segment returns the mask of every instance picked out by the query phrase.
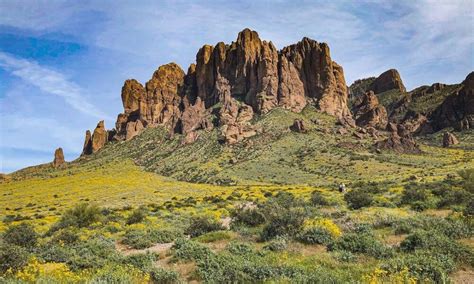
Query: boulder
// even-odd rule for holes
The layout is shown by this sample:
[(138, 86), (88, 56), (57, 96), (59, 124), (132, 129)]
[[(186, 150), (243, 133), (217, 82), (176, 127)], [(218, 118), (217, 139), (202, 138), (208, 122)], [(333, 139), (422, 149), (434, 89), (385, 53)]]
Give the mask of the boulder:
[(63, 150), (62, 148), (58, 148), (57, 150), (56, 148), (54, 155), (54, 159), (52, 163), (52, 164), (54, 168), (58, 168), (63, 167), (66, 163), (64, 157)]
[(453, 134), (449, 132), (445, 132), (443, 136), (443, 143), (442, 141), (443, 147), (450, 147), (451, 145), (455, 145), (459, 143), (458, 139)]
[(390, 132), (389, 136), (386, 140), (376, 142), (375, 147), (378, 149), (382, 149), (394, 151), (398, 153), (403, 153), (418, 154), (422, 152), (419, 147), (409, 131), (405, 129), (403, 125), (397, 125), (393, 123), (388, 123), (388, 129)]
[(403, 84), (401, 77), (399, 73), (396, 69), (391, 69), (386, 71), (376, 78), (372, 84), (371, 83), (370, 90), (371, 90), (376, 94), (391, 90), (397, 90), (401, 92), (406, 92), (406, 88)]
[(308, 131), (306, 126), (303, 120), (299, 119), (295, 119), (294, 122), (290, 128), (292, 131), (300, 133), (306, 133)]
[(356, 124), (363, 127), (373, 127), (379, 129), (385, 129), (388, 121), (387, 114), (386, 110), (384, 106), (380, 105), (377, 97), (372, 90), (363, 95), (358, 97), (356, 101), (352, 110), (355, 118)]

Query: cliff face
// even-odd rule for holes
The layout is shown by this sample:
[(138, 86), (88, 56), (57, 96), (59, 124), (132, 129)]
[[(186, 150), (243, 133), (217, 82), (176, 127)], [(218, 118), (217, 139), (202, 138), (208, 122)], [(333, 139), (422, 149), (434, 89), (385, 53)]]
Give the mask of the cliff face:
[[(234, 143), (256, 134), (257, 130), (252, 127), (250, 122), (255, 114), (265, 114), (277, 106), (299, 113), (307, 104), (313, 104), (322, 111), (338, 117), (351, 117), (347, 105), (347, 90), (342, 67), (331, 59), (328, 45), (306, 38), (296, 44), (277, 50), (272, 42), (263, 41), (255, 31), (246, 29), (239, 33), (236, 41), (229, 44), (220, 42), (214, 46), (204, 45), (196, 54), (196, 64), (191, 64), (186, 74), (176, 63), (170, 63), (159, 67), (145, 86), (133, 79), (125, 80), (121, 94), (124, 112), (118, 115), (115, 129), (109, 132), (107, 136), (109, 140), (128, 140), (139, 134), (145, 127), (166, 126), (171, 134), (178, 133), (184, 134), (183, 143), (193, 143), (198, 137), (197, 130), (219, 128), (224, 142)], [(93, 143), (94, 135), (89, 134), (86, 138), (84, 154), (95, 152), (99, 147)], [(211, 119), (212, 112), (217, 104), (216, 117)]]

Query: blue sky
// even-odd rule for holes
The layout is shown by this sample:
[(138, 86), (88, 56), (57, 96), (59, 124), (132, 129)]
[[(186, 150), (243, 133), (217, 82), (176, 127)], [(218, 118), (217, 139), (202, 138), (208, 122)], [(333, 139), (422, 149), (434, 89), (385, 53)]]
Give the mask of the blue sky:
[(55, 147), (63, 147), (67, 160), (73, 160), (81, 153), (85, 129), (93, 129), (99, 120), (106, 119), (106, 128), (112, 128), (117, 114), (122, 111), (120, 92), (124, 79), (133, 78), (146, 83), (158, 66), (172, 61), (177, 62), (185, 70), (195, 59), (196, 52), (202, 45), (235, 40), (238, 32), (247, 27), (258, 31), (262, 39), (271, 40), (279, 49), (306, 36), (329, 44), (333, 59), (343, 66), (348, 84), (359, 78), (377, 75), (390, 68), (398, 68), (408, 89), (435, 82), (460, 83), (474, 67), (474, 0), (402, 1), (184, 1), (55, 1), (34, 1), (0, 0), (0, 172), (10, 172), (27, 166), (52, 161)]

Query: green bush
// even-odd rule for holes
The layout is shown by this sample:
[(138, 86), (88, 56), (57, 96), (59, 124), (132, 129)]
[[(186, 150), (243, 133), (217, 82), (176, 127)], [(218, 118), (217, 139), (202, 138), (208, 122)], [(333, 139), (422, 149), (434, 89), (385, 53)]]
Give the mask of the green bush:
[(80, 228), (87, 227), (96, 222), (100, 221), (102, 216), (101, 214), (101, 210), (98, 206), (94, 205), (90, 205), (86, 203), (81, 203), (72, 208), (66, 211), (62, 216), (59, 222), (57, 223), (51, 228), (50, 233), (63, 228), (72, 226)]
[(463, 211), (464, 216), (469, 217), (473, 217), (474, 215), (474, 198), (471, 197), (467, 204), (465, 209)]
[(242, 207), (235, 210), (231, 213), (232, 220), (232, 224), (244, 224), (248, 226), (257, 226), (263, 224), (266, 220), (264, 214), (259, 209), (255, 208), (246, 208)]
[(255, 252), (252, 246), (246, 243), (236, 242), (232, 242), (230, 243), (229, 243), (226, 249), (232, 254), (235, 255), (247, 255)]
[(209, 257), (212, 253), (212, 252), (208, 247), (197, 242), (181, 238), (176, 240), (173, 246), (174, 254), (174, 259), (179, 260), (194, 260), (205, 259)]
[(437, 204), (438, 209), (439, 208), (443, 208), (448, 207), (454, 205), (461, 205), (465, 204), (469, 200), (471, 195), (466, 191), (462, 190), (450, 190), (445, 193)]
[(67, 262), (70, 268), (76, 271), (90, 268), (95, 269), (103, 267), (108, 263), (113, 262), (117, 262), (120, 260), (120, 256), (115, 249), (115, 245), (113, 240), (107, 239), (100, 237), (96, 237), (86, 241), (77, 243), (77, 244), (71, 247), (73, 249), (73, 253), (70, 257)]
[(179, 283), (179, 275), (177, 272), (156, 267), (152, 269), (151, 268), (150, 273), (152, 283), (161, 284), (168, 284)]
[(265, 226), (260, 236), (261, 239), (265, 241), (269, 240), (277, 236), (284, 236), (286, 235), (292, 237), (299, 233), (303, 225), (305, 219), (305, 215), (303, 211), (296, 208), (288, 210), (281, 209), (280, 212), (275, 212), (276, 214)]
[(468, 169), (458, 172), (458, 173), (461, 177), (463, 180), (463, 188), (468, 192), (472, 194), (474, 194), (474, 168), (470, 168), (472, 169)]
[(158, 260), (158, 254), (150, 253), (147, 253), (143, 254), (135, 254), (127, 256), (123, 259), (123, 263), (126, 264), (131, 265), (143, 271), (148, 271), (153, 267), (153, 263)]
[(414, 186), (410, 187), (407, 186), (403, 191), (401, 200), (402, 204), (410, 204), (417, 201), (422, 202), (423, 202), (427, 201), (428, 197), (428, 192), (422, 188), (418, 188)]
[(284, 236), (278, 236), (273, 239), (266, 245), (263, 248), (267, 250), (274, 251), (281, 251), (285, 250), (288, 246), (288, 239)]
[(322, 228), (315, 227), (311, 227), (302, 231), (302, 232), (297, 235), (297, 240), (303, 243), (308, 244), (329, 244), (333, 239), (332, 235), (326, 230)]
[(352, 190), (348, 192), (344, 195), (344, 199), (348, 205), (349, 208), (353, 209), (357, 209), (370, 206), (373, 202), (373, 198), (372, 194), (365, 190), (360, 189), (358, 190)]
[(344, 250), (353, 253), (361, 253), (369, 255), (378, 258), (385, 258), (389, 257), (393, 255), (393, 250), (383, 244), (378, 240), (370, 233), (349, 233), (345, 234), (337, 240), (333, 242), (328, 245), (328, 250), (333, 251)]
[(181, 232), (177, 230), (167, 229), (149, 229), (147, 230), (128, 230), (126, 231), (122, 240), (122, 243), (136, 249), (142, 249), (150, 247), (155, 244), (160, 243), (169, 243), (173, 241), (178, 237), (183, 236)]
[(329, 205), (329, 204), (328, 200), (324, 197), (322, 193), (318, 191), (313, 191), (311, 195), (310, 200), (311, 204), (317, 206), (319, 205), (324, 206)]
[(408, 268), (409, 274), (417, 278), (422, 283), (434, 282), (435, 283), (450, 283), (447, 275), (455, 270), (456, 266), (452, 259), (445, 255), (441, 254), (435, 254), (425, 251), (417, 251), (405, 255), (401, 255), (386, 261), (387, 262), (382, 263), (381, 268), (392, 273), (396, 273)]
[(26, 265), (28, 261), (29, 255), (25, 248), (12, 244), (0, 244), (0, 274), (5, 273), (8, 269), (12, 269), (12, 271), (16, 271), (22, 268)]
[(437, 232), (450, 238), (457, 239), (470, 237), (473, 235), (474, 231), (473, 225), (469, 223), (469, 220), (464, 220), (448, 218), (441, 218), (426, 216), (416, 216), (416, 217), (405, 219), (399, 221), (394, 224), (395, 232), (397, 234), (406, 234), (411, 233), (417, 230), (424, 230)]
[(79, 235), (76, 231), (68, 229), (62, 229), (56, 233), (53, 237), (52, 240), (57, 243), (67, 244), (68, 245), (76, 243), (79, 241)]
[(221, 224), (214, 220), (212, 220), (206, 217), (198, 216), (200, 217), (196, 217), (192, 218), (191, 223), (185, 231), (185, 234), (189, 235), (192, 237), (196, 237), (209, 232), (222, 230), (224, 229)]
[(134, 210), (133, 210), (129, 217), (127, 218), (126, 223), (128, 225), (134, 224), (142, 222), (145, 218), (147, 214), (147, 211), (145, 207), (140, 207)]
[(9, 226), (3, 235), (3, 239), (6, 243), (23, 247), (30, 248), (35, 246), (37, 242), (38, 236), (32, 225), (25, 223), (19, 223), (21, 224)]
[(196, 241), (203, 243), (209, 243), (218, 241), (223, 240), (228, 240), (232, 238), (231, 234), (227, 231), (213, 231), (200, 236), (194, 239)]

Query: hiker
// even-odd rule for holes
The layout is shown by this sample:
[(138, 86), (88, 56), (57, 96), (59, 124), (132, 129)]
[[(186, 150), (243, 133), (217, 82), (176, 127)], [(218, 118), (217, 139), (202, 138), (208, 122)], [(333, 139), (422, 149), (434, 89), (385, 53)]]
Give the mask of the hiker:
[(339, 184), (339, 192), (341, 193), (345, 193), (346, 189), (346, 187), (344, 183), (340, 183), (342, 184)]

